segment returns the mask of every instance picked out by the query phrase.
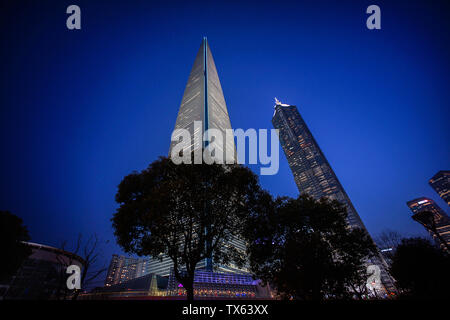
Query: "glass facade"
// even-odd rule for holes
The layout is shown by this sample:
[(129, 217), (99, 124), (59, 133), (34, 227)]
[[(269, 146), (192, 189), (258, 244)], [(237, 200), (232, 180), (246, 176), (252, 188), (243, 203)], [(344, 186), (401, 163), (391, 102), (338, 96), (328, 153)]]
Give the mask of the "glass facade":
[[(435, 241), (442, 249), (447, 250), (446, 246), (443, 242), (450, 246), (450, 220), (448, 216), (434, 201), (430, 199), (425, 197), (421, 197), (407, 202), (408, 206), (413, 213), (412, 218), (422, 224), (428, 231)], [(431, 212), (433, 221), (431, 221), (435, 228), (441, 239), (436, 235), (430, 223), (424, 223), (421, 218), (424, 212)]]
[[(206, 130), (211, 129), (217, 129), (222, 133), (223, 139), (223, 163), (236, 163), (236, 150), (234, 142), (234, 136), (230, 139), (226, 139), (226, 130), (231, 128), (231, 124), (218, 74), (214, 60), (206, 38), (204, 38), (197, 54), (187, 82), (175, 124), (175, 129), (186, 129), (190, 132), (191, 138), (191, 144), (189, 149), (191, 152), (202, 151), (206, 145), (202, 139)], [(161, 261), (152, 257), (149, 261), (149, 272), (164, 276), (169, 276), (173, 264), (170, 258), (163, 256)], [(210, 270), (214, 269), (223, 272), (244, 272), (247, 270), (233, 265), (225, 265), (213, 264), (211, 258), (201, 262), (197, 265), (197, 269), (206, 269)], [(245, 252), (245, 244), (242, 240), (235, 238), (225, 245), (233, 246), (242, 252)], [(203, 125), (197, 129), (194, 125), (194, 121), (201, 121)], [(171, 142), (169, 150), (169, 158), (173, 148), (176, 142)], [(196, 134), (200, 134), (200, 139), (195, 139)]]
[(122, 256), (116, 255), (118, 254), (113, 254), (108, 270), (105, 282), (105, 286), (110, 286), (128, 281), (137, 278), (141, 277), (150, 273), (149, 268), (151, 264), (149, 259), (141, 259)]
[(450, 206), (450, 171), (446, 170), (447, 171), (440, 171), (433, 176), (429, 181), (430, 186), (434, 189), (445, 202)]
[[(364, 230), (368, 233), (356, 210), (316, 141), (299, 112), (296, 106), (283, 104), (276, 100), (275, 108), (272, 122), (275, 129), (279, 129), (279, 139), (294, 177), (295, 182), (299, 190), (300, 194), (308, 194), (317, 199), (324, 197), (331, 199), (337, 200), (346, 206), (348, 214), (347, 221), (350, 228), (360, 228)], [(380, 253), (367, 263), (379, 265), (381, 272), (381, 279), (385, 288), (390, 292), (395, 292), (395, 288), (392, 280), (387, 271), (387, 265)], [(383, 288), (380, 288), (380, 294), (384, 292)]]
[(363, 224), (354, 207), (324, 155), (295, 106), (282, 106), (278, 103), (275, 107), (275, 113), (272, 120), (274, 127), (279, 130), (279, 138), (300, 193), (310, 195), (317, 199), (324, 197), (337, 200), (346, 205), (348, 213), (348, 222), (350, 226), (365, 229)]
[[(161, 276), (168, 277), (169, 277), (171, 268), (173, 268), (173, 264), (172, 260), (168, 257), (164, 255), (161, 262), (159, 259), (154, 258), (150, 258), (146, 261), (148, 261), (147, 267), (148, 273), (154, 273)], [(202, 269), (206, 268), (206, 261), (204, 260), (197, 264), (197, 268)]]
[[(226, 139), (226, 130), (231, 129), (231, 125), (221, 85), (214, 60), (206, 38), (204, 38), (195, 59), (194, 64), (191, 70), (181, 103), (175, 125), (175, 129), (187, 129), (191, 135), (191, 142), (190, 151), (202, 150), (205, 146), (202, 142), (203, 133), (209, 129), (218, 129), (222, 134), (224, 141), (222, 150), (224, 155), (223, 162), (227, 159), (231, 162), (236, 162), (236, 151), (234, 141), (234, 137), (231, 139)], [(194, 128), (194, 121), (202, 121), (202, 128)], [(169, 156), (171, 155), (173, 146), (178, 142), (171, 142), (169, 152)], [(200, 139), (194, 139), (195, 135), (200, 133)]]

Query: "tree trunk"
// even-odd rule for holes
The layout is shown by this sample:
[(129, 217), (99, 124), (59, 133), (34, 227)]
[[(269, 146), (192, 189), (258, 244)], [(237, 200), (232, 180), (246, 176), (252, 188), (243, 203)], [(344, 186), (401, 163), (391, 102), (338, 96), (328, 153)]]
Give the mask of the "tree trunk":
[(187, 300), (189, 301), (193, 301), (194, 299), (194, 293), (193, 286), (188, 286), (190, 287), (185, 287), (185, 289), (187, 293)]
[(313, 284), (312, 293), (312, 300), (315, 301), (321, 301), (322, 299), (320, 287), (320, 285), (316, 283)]
[(77, 300), (77, 299), (79, 295), (81, 290), (76, 289), (75, 292), (72, 297), (72, 300)]

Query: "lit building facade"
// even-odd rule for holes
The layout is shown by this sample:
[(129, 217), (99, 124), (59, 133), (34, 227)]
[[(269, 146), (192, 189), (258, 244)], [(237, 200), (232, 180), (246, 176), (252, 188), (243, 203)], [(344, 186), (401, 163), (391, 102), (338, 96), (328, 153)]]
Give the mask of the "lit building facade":
[[(189, 131), (191, 138), (191, 144), (183, 148), (183, 152), (196, 152), (202, 154), (209, 143), (202, 138), (208, 138), (207, 131), (211, 129), (218, 130), (222, 135), (223, 141), (223, 145), (215, 145), (216, 150), (221, 148), (222, 152), (214, 153), (217, 158), (219, 153), (223, 155), (220, 161), (228, 164), (237, 163), (236, 149), (234, 141), (234, 136), (227, 136), (227, 130), (232, 129), (230, 120), (224, 96), (215, 63), (207, 39), (203, 38), (201, 45), (197, 54), (186, 85), (177, 117), (174, 130), (179, 129), (185, 129)], [(196, 269), (216, 270), (222, 272), (242, 273), (248, 271), (244, 268), (239, 268), (233, 264), (223, 265), (214, 263), (211, 258), (208, 258), (198, 264)], [(163, 276), (168, 276), (173, 265), (172, 261), (168, 257), (163, 255), (161, 260), (154, 258), (150, 260), (150, 271)], [(233, 246), (242, 253), (245, 253), (246, 248), (245, 244), (242, 240), (235, 238), (225, 245)], [(174, 134), (169, 150), (169, 157), (171, 157), (173, 149), (180, 137)], [(200, 127), (195, 127), (195, 122), (202, 122)]]
[(445, 202), (450, 206), (450, 171), (448, 170), (442, 170), (435, 174), (429, 181), (430, 186), (434, 189)]
[(407, 206), (409, 207), (413, 214), (412, 218), (423, 225), (433, 238), (438, 245), (444, 250), (448, 251), (448, 247), (450, 246), (450, 220), (447, 214), (432, 200), (426, 197), (422, 197), (407, 202)]
[[(213, 56), (206, 38), (204, 38), (197, 54), (187, 82), (175, 124), (175, 129), (185, 129), (189, 131), (191, 135), (191, 145), (187, 146), (188, 152), (202, 151), (207, 146), (207, 142), (202, 139), (206, 131), (210, 129), (214, 129), (220, 131), (224, 139), (222, 148), (224, 158), (222, 159), (223, 163), (236, 163), (236, 150), (234, 142), (234, 136), (227, 139), (226, 130), (231, 128), (231, 124), (225, 100)], [(176, 135), (170, 145), (169, 154), (169, 158), (172, 153), (173, 147), (179, 142)], [(201, 122), (202, 126), (197, 128), (193, 122)], [(196, 136), (200, 138), (196, 140)]]
[[(347, 222), (350, 227), (363, 229), (370, 236), (365, 227), (357, 212), (322, 151), (299, 112), (296, 106), (292, 106), (287, 104), (283, 104), (276, 99), (275, 108), (272, 120), (274, 128), (279, 130), (279, 140), (287, 159), (300, 194), (308, 194), (316, 199), (324, 197), (341, 202), (346, 206), (348, 215)], [(387, 272), (387, 265), (380, 253), (379, 254), (369, 260), (367, 264), (374, 264), (380, 267), (381, 273), (381, 278), (384, 288), (380, 288), (381, 293), (386, 290), (388, 292), (396, 292), (395, 287), (391, 278)]]
[[(273, 296), (269, 287), (267, 286), (262, 286), (260, 280), (255, 280), (248, 274), (228, 273), (224, 273), (205, 271), (196, 271), (194, 278), (194, 296), (197, 298), (205, 298), (209, 299), (213, 298), (226, 299), (272, 299)], [(176, 279), (172, 270), (168, 283), (167, 294), (169, 296), (186, 296), (186, 291), (180, 283)]]
[(113, 254), (108, 270), (107, 275), (105, 281), (105, 286), (110, 286), (128, 281), (137, 278), (141, 277), (150, 273), (149, 266), (150, 268), (150, 263), (149, 259), (141, 259), (122, 256), (116, 255), (118, 254)]

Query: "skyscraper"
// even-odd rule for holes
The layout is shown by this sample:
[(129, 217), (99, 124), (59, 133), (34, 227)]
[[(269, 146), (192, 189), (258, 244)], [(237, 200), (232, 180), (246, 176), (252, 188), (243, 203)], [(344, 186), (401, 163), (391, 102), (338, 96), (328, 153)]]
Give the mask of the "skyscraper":
[(445, 202), (450, 206), (450, 171), (446, 170), (441, 170), (432, 177), (429, 181), (430, 186), (434, 189)]
[[(273, 126), (279, 130), (279, 139), (294, 177), (294, 179), (301, 194), (308, 194), (317, 199), (324, 197), (337, 200), (346, 206), (348, 215), (347, 220), (350, 227), (363, 229), (369, 234), (352, 203), (306, 124), (298, 111), (297, 107), (281, 103), (276, 99), (275, 109), (272, 120)], [(381, 272), (381, 279), (386, 289), (392, 291), (396, 291), (392, 280), (388, 275), (386, 271), (387, 266), (382, 256), (380, 254), (367, 262), (379, 265)]]
[[(189, 148), (191, 152), (203, 151), (208, 143), (202, 140), (203, 135), (207, 136), (207, 130), (211, 129), (215, 129), (221, 132), (224, 140), (222, 147), (223, 157), (222, 161), (228, 163), (236, 163), (236, 150), (234, 142), (234, 136), (227, 140), (226, 130), (231, 129), (231, 125), (226, 104), (214, 60), (206, 38), (203, 38), (200, 48), (197, 54), (186, 85), (176, 121), (175, 125), (175, 129), (187, 129), (191, 136), (191, 144)], [(162, 262), (155, 258), (151, 258), (149, 266), (150, 272), (164, 276), (168, 276), (173, 265), (172, 260), (166, 256), (162, 256)], [(213, 265), (212, 259), (207, 259), (197, 264), (197, 269), (204, 269), (210, 271), (214, 268), (216, 271), (237, 273), (241, 273), (247, 271), (232, 265)], [(232, 245), (240, 251), (244, 253), (246, 248), (244, 242), (238, 239), (234, 239), (229, 243), (224, 245)], [(171, 157), (174, 146), (177, 142), (172, 141), (169, 150), (169, 157)], [(196, 127), (196, 122), (201, 122), (201, 127)], [(200, 133), (200, 139), (195, 138)], [(179, 137), (175, 136), (175, 140)]]
[[(231, 129), (231, 125), (223, 93), (214, 60), (206, 38), (204, 38), (195, 59), (194, 64), (191, 70), (181, 103), (175, 125), (175, 129), (186, 129), (190, 132), (192, 143), (190, 147), (193, 152), (204, 149), (208, 143), (202, 141), (203, 134), (209, 129), (218, 129), (222, 134), (224, 139), (223, 148), (222, 148), (225, 159), (236, 162), (236, 150), (234, 142), (234, 136), (230, 139), (226, 139), (226, 130)], [(201, 121), (202, 127), (196, 128), (194, 124), (195, 121)], [(169, 157), (172, 153), (172, 150), (176, 142), (172, 142), (169, 151)], [(195, 135), (200, 133), (200, 139), (195, 139)]]
[(450, 245), (450, 220), (447, 214), (432, 200), (426, 197), (422, 197), (406, 202), (413, 214), (412, 218), (424, 226), (436, 242), (442, 249), (447, 250)]

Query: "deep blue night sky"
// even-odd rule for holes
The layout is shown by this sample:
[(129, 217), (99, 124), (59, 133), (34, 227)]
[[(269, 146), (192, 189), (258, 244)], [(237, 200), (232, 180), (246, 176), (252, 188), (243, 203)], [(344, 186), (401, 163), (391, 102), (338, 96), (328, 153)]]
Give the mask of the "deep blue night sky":
[[(0, 5), (1, 48), (0, 99), (0, 210), (8, 210), (20, 216), (28, 227), (34, 242), (57, 246), (63, 240), (73, 241), (79, 232), (88, 235), (95, 233), (111, 243), (104, 248), (104, 260), (108, 261), (112, 253), (122, 253), (114, 239), (110, 219), (117, 206), (113, 199), (121, 179), (134, 170), (141, 170), (161, 155), (167, 155), (171, 135), (186, 82), (202, 37), (207, 36), (219, 73), (233, 128), (272, 128), (273, 98), (297, 106), (373, 237), (387, 228), (409, 235), (426, 235), (422, 227), (412, 220), (405, 202), (419, 196), (429, 196), (448, 212), (448, 207), (428, 185), (428, 179), (439, 170), (449, 170), (450, 70), (450, 11), (437, 1), (330, 1), (278, 2), (212, 1), (203, 2), (97, 1), (65, 1), (11, 1)], [(280, 170), (277, 175), (260, 177), (263, 187), (278, 195), (296, 196), (298, 192), (283, 153), (280, 149)], [(66, 28), (66, 7), (71, 4), (79, 4), (82, 16), (82, 30), (70, 31)], [(367, 30), (365, 9), (373, 3), (381, 7), (382, 30)]]

